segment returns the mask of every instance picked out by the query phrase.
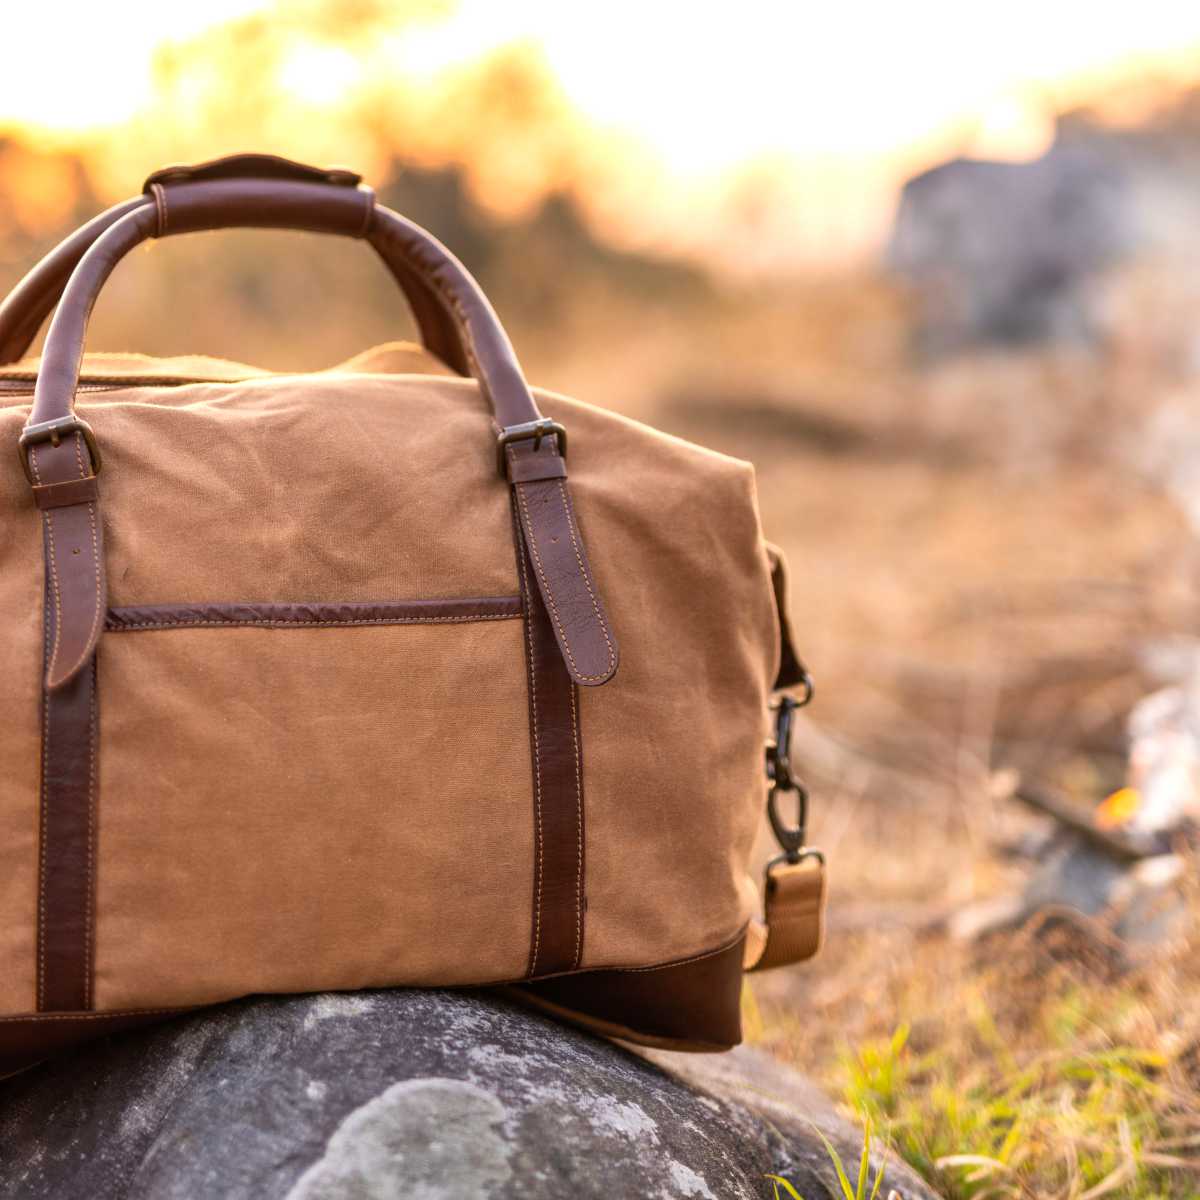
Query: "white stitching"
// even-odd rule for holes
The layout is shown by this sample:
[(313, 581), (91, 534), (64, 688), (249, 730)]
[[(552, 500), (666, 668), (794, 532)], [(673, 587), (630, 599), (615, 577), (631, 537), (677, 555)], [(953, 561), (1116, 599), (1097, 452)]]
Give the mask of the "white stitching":
[[(570, 537), (579, 569), (590, 597), (597, 620), (609, 652), (609, 665), (610, 671), (615, 662), (615, 651), (607, 629), (606, 623), (590, 580), (588, 569), (584, 562), (576, 534), (572, 509), (567, 495), (565, 481), (560, 478), (557, 482)], [(587, 678), (598, 678), (601, 676), (591, 676)]]
[[(62, 615), (61, 596), (56, 563), (56, 554), (52, 513), (48, 510), (43, 513), (46, 528), (51, 587), (54, 605), (55, 619), (53, 629), (53, 635), (48, 644), (49, 661), (47, 665), (47, 676), (51, 673), (58, 650), (62, 624)], [(36, 465), (36, 452), (32, 456)]]
[(185, 1014), (195, 1010), (190, 1007), (136, 1010), (118, 1010), (111, 1012), (85, 1012), (19, 1015), (15, 1016), (0, 1016), (0, 1023), (40, 1021), (70, 1021), (120, 1019), (128, 1017), (158, 1015), (172, 1013)]
[[(46, 797), (50, 735), (50, 709), (48, 692), (43, 687), (42, 692), (43, 721), (42, 726), (42, 777), (40, 791), (40, 820), (39, 833), (40, 841), (39, 906), (37, 931), (38, 953), (37, 1004), (39, 1009), (43, 1007), (45, 999), (45, 934), (44, 925), (46, 901), (47, 855), (46, 815)], [(50, 647), (50, 622), (44, 618), (43, 655), (48, 656)]]
[[(535, 894), (533, 918), (534, 938), (528, 974), (533, 977), (536, 973), (539, 954), (543, 879), (543, 836), (541, 802), (541, 766), (540, 743), (537, 714), (536, 673), (532, 629), (532, 613), (527, 611), (525, 615), (525, 629), (529, 653), (528, 674), (531, 697), (530, 711), (534, 758), (533, 770), (534, 778), (536, 846), (535, 859)], [(529, 587), (523, 540), (518, 533), (517, 548), (521, 571), (522, 586), (528, 610)]]
[(463, 616), (441, 617), (397, 617), (341, 620), (335, 619), (308, 620), (299, 618), (269, 618), (242, 620), (184, 619), (176, 620), (160, 619), (136, 623), (119, 623), (120, 619), (110, 620), (106, 628), (111, 633), (144, 630), (162, 630), (205, 627), (218, 628), (264, 627), (269, 628), (306, 627), (335, 628), (345, 626), (383, 625), (402, 625), (422, 623), (452, 624), (485, 621), (512, 620), (520, 618), (521, 612), (501, 612)]
[(50, 657), (46, 668), (48, 677), (52, 674), (54, 663), (57, 657), (61, 637), (62, 615), (59, 584), (58, 579), (52, 514), (49, 510), (43, 513), (47, 530), (48, 554), (55, 613), (54, 631), (50, 647)]
[(573, 968), (578, 969), (582, 955), (583, 913), (582, 893), (583, 887), (583, 805), (576, 697), (576, 688), (573, 682), (569, 684), (570, 694), (576, 787), (577, 845), (576, 908), (576, 942)]
[(84, 940), (85, 962), (84, 988), (85, 1008), (93, 1008), (93, 949), (94, 933), (93, 914), (95, 879), (95, 848), (97, 756), (96, 749), (98, 731), (97, 726), (96, 674), (94, 669), (91, 673), (89, 726), (89, 783), (87, 817), (87, 868), (85, 904)]

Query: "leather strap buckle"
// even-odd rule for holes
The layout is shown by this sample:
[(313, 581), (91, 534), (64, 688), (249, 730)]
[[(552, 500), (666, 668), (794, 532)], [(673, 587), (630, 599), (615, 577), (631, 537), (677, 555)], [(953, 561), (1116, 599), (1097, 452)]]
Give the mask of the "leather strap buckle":
[(543, 439), (552, 435), (556, 436), (559, 455), (565, 459), (567, 451), (567, 436), (566, 431), (561, 424), (548, 418), (542, 418), (537, 420), (506, 427), (500, 431), (497, 441), (497, 461), (498, 471), (502, 478), (508, 479), (508, 466), (506, 450), (509, 445), (522, 441), (532, 439), (534, 443), (534, 451), (538, 450)]
[(74, 433), (81, 433), (88, 449), (94, 477), (100, 473), (102, 462), (100, 451), (93, 430), (87, 422), (75, 415), (70, 415), (48, 421), (25, 425), (18, 442), (18, 453), (24, 473), (31, 486), (36, 484), (33, 474), (28, 451), (31, 446), (48, 442), (55, 446), (59, 445), (64, 437)]

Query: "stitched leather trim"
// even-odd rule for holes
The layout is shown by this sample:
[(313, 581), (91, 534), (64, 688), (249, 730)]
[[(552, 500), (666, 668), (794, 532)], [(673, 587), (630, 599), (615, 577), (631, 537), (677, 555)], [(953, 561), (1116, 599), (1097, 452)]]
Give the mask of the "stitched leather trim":
[(103, 1036), (155, 1023), (195, 1011), (191, 1008), (133, 1010), (101, 1013), (76, 1011), (42, 1014), (22, 1014), (0, 1017), (0, 1079), (28, 1068), (50, 1057), (64, 1053), (84, 1043)]
[(642, 1044), (670, 1049), (724, 1050), (741, 1041), (740, 1009), (744, 932), (731, 943), (716, 950), (658, 967), (588, 971), (520, 983), (507, 990), (514, 998), (593, 1031)]
[[(507, 985), (495, 985), (513, 999), (590, 1030), (645, 1045), (670, 1049), (711, 1051), (727, 1049), (741, 1041), (740, 998), (744, 934), (718, 950), (649, 968), (596, 970)], [(196, 1006), (102, 1012), (78, 1011), (0, 1016), (0, 1079), (101, 1037), (200, 1011)]]
[(208, 627), (253, 627), (284, 628), (300, 626), (395, 625), (430, 623), (467, 623), (480, 621), (516, 619), (522, 615), (521, 596), (454, 599), (426, 599), (357, 603), (212, 603), (188, 605), (157, 605), (109, 608), (105, 627), (108, 633)]
[(514, 516), (514, 534), (525, 613), (525, 649), (529, 695), (534, 831), (534, 864), (529, 977), (577, 969), (582, 959), (585, 909), (584, 810), (582, 747), (576, 688), (564, 664), (539, 588), (532, 581), (532, 565), (519, 520)]

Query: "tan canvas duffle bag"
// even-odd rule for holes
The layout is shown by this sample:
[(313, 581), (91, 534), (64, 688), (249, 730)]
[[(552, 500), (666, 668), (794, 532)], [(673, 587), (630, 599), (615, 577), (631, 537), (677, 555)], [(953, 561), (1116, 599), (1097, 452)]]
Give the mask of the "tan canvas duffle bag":
[[(780, 810), (795, 788), (785, 757), (793, 700), (778, 710), (780, 746), (769, 754), (772, 820), (787, 852), (768, 868), (765, 922), (752, 854), (765, 800), (764, 745), (773, 690), (807, 683), (786, 631), (782, 562), (761, 536), (751, 466), (564, 397), (529, 390), (494, 313), (465, 269), (429, 234), (379, 204), (356, 176), (259, 155), (155, 173), (142, 195), (101, 215), (50, 253), (0, 305), (0, 431), (11, 450), (0, 462), (0, 1075), (88, 1039), (246, 994), (398, 986), (508, 985), (526, 1001), (610, 1034), (677, 1048), (722, 1049), (739, 1041), (742, 971), (807, 958), (818, 944), (823, 864)], [(382, 258), (411, 305), (424, 347), (388, 345), (326, 372), (285, 375), (210, 359), (82, 354), (96, 295), (120, 259), (147, 238), (230, 227), (276, 227), (363, 238)], [(40, 359), (23, 358), (50, 311), (55, 312)]]

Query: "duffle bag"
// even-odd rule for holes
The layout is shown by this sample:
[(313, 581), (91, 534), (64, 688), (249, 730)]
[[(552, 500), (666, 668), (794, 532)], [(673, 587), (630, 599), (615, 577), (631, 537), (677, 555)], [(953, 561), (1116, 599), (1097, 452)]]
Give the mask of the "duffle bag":
[[(49, 253), (0, 305), (0, 432), (11, 449), (0, 465), (0, 1075), (90, 1039), (247, 994), (413, 986), (505, 986), (526, 1002), (608, 1034), (672, 1048), (723, 1049), (739, 1041), (742, 971), (804, 959), (817, 949), (824, 863), (780, 810), (794, 787), (782, 735), (771, 743), (772, 818), (787, 851), (768, 869), (765, 922), (753, 851), (766, 797), (764, 747), (772, 692), (806, 681), (787, 632), (782, 561), (761, 535), (752, 467), (580, 402), (529, 388), (493, 310), (463, 266), (428, 233), (378, 203), (357, 176), (252, 154), (152, 174), (143, 194), (100, 215)], [(90, 310), (116, 263), (146, 239), (234, 227), (298, 229), (366, 240), (384, 261), (412, 308), (423, 346), (388, 345), (328, 371), (286, 375), (212, 359), (83, 354)], [(23, 357), (53, 310), (41, 358)], [(782, 734), (796, 702), (779, 709)]]

